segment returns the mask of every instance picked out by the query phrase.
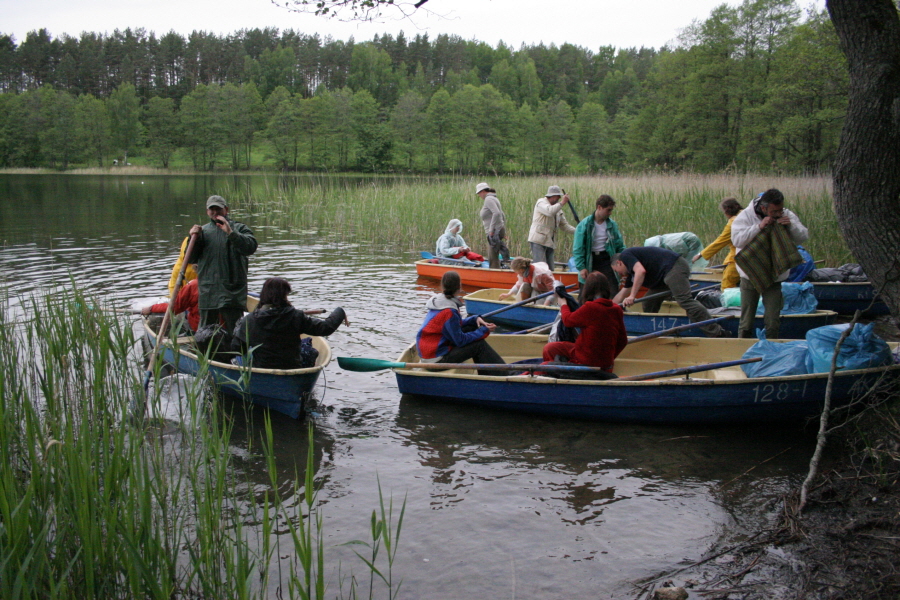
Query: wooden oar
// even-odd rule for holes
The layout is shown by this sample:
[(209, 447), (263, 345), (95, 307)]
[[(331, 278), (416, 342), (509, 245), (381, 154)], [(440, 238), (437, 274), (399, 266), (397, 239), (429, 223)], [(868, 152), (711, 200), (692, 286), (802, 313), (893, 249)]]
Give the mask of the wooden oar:
[[(576, 223), (576, 224), (580, 223), (580, 219), (571, 199), (570, 199), (568, 203), (569, 206)], [(566, 195), (566, 190), (562, 189), (564, 195), (565, 193)]]
[(665, 336), (684, 331), (705, 326), (711, 324), (716, 323), (737, 317), (737, 315), (728, 315), (720, 317), (692, 323), (658, 331), (628, 339), (629, 344)]
[[(338, 357), (339, 366), (346, 370), (358, 372), (370, 372), (388, 369), (405, 368), (417, 368), (433, 370), (445, 370), (449, 369), (474, 370), (511, 371), (532, 373), (536, 371), (557, 372), (605, 372), (602, 368), (573, 365), (527, 364), (488, 364), (466, 363), (409, 363), (367, 358)], [(609, 381), (639, 381), (712, 370), (761, 361), (763, 357), (757, 357), (685, 367), (614, 379)]]
[(155, 340), (154, 347), (150, 357), (145, 375), (144, 387), (145, 395), (145, 415), (148, 408), (149, 383), (152, 376), (152, 372), (159, 350), (162, 340), (166, 334), (166, 330), (173, 314), (173, 307), (183, 282), (186, 269), (189, 263), (189, 259), (192, 255), (192, 250), (199, 235), (193, 234), (188, 244), (176, 282), (169, 300), (167, 309)]
[[(535, 301), (549, 296), (555, 293), (555, 289), (541, 294), (506, 306), (484, 314), (473, 316), (479, 316), (482, 318), (490, 317), (503, 312)], [(565, 288), (568, 289), (575, 288), (579, 284), (571, 284)]]
[(514, 332), (506, 333), (496, 333), (492, 335), (520, 335), (525, 334), (540, 333), (545, 330), (552, 328), (553, 322), (541, 325), (524, 330)]
[(476, 262), (462, 259), (458, 259), (442, 257), (439, 257), (425, 251), (421, 251), (420, 256), (424, 259), (429, 260), (434, 259), (453, 262), (462, 264), (464, 266), (475, 266), (481, 264)]

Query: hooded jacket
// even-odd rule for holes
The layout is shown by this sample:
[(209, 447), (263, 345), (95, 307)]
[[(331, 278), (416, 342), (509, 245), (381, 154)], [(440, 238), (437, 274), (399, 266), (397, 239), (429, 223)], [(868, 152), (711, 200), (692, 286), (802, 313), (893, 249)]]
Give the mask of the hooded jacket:
[(235, 327), (232, 348), (244, 354), (252, 350), (252, 364), (253, 368), (294, 369), (303, 367), (300, 355), (300, 335), (327, 336), (335, 332), (345, 318), (345, 312), (341, 307), (335, 308), (326, 319), (311, 318), (292, 306), (275, 306), (266, 304), (259, 307), (253, 312), (243, 317)]
[(461, 347), (487, 337), (490, 333), (487, 327), (481, 326), (471, 332), (464, 332), (462, 328), (475, 326), (478, 316), (472, 316), (462, 319), (459, 312), (462, 302), (456, 298), (448, 298), (442, 293), (438, 293), (428, 300), (426, 307), (428, 311), (416, 338), (417, 351), (423, 362), (437, 362), (451, 350), (456, 347)]
[[(760, 215), (759, 203), (761, 198), (757, 197), (748, 208), (737, 215), (731, 223), (731, 241), (735, 248), (737, 254), (761, 231), (759, 225), (763, 219)], [(786, 226), (791, 240), (796, 244), (801, 244), (810, 238), (808, 230), (801, 222), (795, 213), (785, 208), (782, 214), (790, 219), (790, 224)], [(777, 277), (776, 281), (784, 281), (788, 278), (790, 270), (786, 270)], [(747, 274), (738, 265), (737, 270), (742, 278), (747, 278)]]
[(622, 308), (608, 299), (600, 298), (585, 303), (575, 311), (571, 311), (567, 304), (562, 305), (560, 311), (562, 323), (568, 327), (580, 328), (581, 332), (575, 342), (574, 352), (571, 358), (574, 364), (600, 367), (612, 373), (615, 359), (628, 343), (624, 320), (624, 313)]
[[(469, 247), (461, 235), (463, 225), (461, 221), (457, 219), (451, 219), (448, 224), (443, 235), (437, 241), (435, 254), (439, 257), (451, 258), (460, 253), (462, 247)], [(451, 232), (455, 227), (459, 227), (459, 231), (456, 235)]]

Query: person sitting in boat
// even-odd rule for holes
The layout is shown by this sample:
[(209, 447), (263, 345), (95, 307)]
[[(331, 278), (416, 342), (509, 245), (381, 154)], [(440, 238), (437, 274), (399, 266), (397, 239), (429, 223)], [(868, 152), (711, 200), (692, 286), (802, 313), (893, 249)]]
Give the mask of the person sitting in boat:
[(303, 364), (301, 353), (301, 334), (316, 336), (327, 336), (335, 332), (341, 324), (350, 325), (342, 307), (335, 308), (326, 319), (311, 318), (292, 306), (287, 297), (291, 290), (290, 284), (283, 278), (274, 277), (266, 280), (261, 291), (257, 308), (239, 320), (234, 330), (231, 349), (251, 358), (241, 361), (255, 368), (294, 369), (312, 366)]
[[(196, 278), (183, 285), (176, 296), (175, 302), (172, 308), (173, 315), (178, 315), (187, 312), (187, 322), (192, 332), (196, 332), (199, 327), (200, 322), (198, 281)], [(168, 310), (169, 302), (163, 302), (144, 307), (137, 312), (145, 316), (153, 314), (163, 314)]]
[[(582, 294), (584, 303), (573, 312), (565, 302), (561, 303), (560, 313), (563, 324), (568, 327), (580, 328), (580, 332), (575, 342), (559, 341), (546, 344), (543, 350), (544, 363), (560, 361), (564, 357), (570, 364), (598, 367), (604, 370), (600, 378), (613, 378), (614, 361), (628, 343), (624, 320), (624, 312), (620, 305), (611, 302), (612, 291), (608, 278), (600, 272), (592, 272), (586, 279)], [(557, 295), (562, 297), (566, 296), (565, 289), (561, 286), (557, 288)]]
[(719, 236), (699, 253), (692, 258), (692, 262), (696, 263), (700, 259), (710, 260), (721, 250), (727, 247), (729, 251), (723, 263), (725, 266), (722, 276), (721, 290), (740, 286), (740, 276), (737, 270), (735, 258), (736, 249), (731, 239), (732, 224), (736, 217), (743, 209), (740, 203), (733, 197), (729, 197), (722, 200), (719, 207), (728, 221)]
[[(441, 280), (442, 292), (436, 294), (425, 303), (428, 311), (416, 338), (417, 351), (423, 362), (446, 363), (461, 363), (469, 359), (478, 364), (506, 364), (499, 354), (485, 340), (495, 328), (495, 324), (485, 322), (480, 316), (470, 316), (463, 320), (460, 314), (461, 300), (457, 297), (461, 287), (460, 275), (455, 271), (446, 271)], [(478, 370), (479, 375), (493, 375), (498, 373), (485, 370)]]
[(469, 248), (461, 234), (463, 227), (462, 222), (458, 219), (451, 219), (448, 224), (443, 235), (437, 240), (436, 249), (436, 254), (438, 258), (464, 259), (481, 263), (484, 261), (484, 257), (474, 252)]
[[(183, 263), (186, 250), (190, 240), (190, 236), (186, 236), (182, 242), (179, 254), (173, 267), (172, 272), (168, 286), (168, 292), (170, 296), (173, 292)], [(184, 286), (191, 281), (197, 279), (196, 264), (188, 264), (185, 270), (183, 281)]]
[[(547, 263), (541, 262), (532, 263), (529, 259), (518, 257), (511, 262), (510, 268), (518, 275), (516, 284), (507, 292), (499, 295), (500, 301), (518, 294), (517, 301), (551, 291), (562, 282), (556, 281)], [(551, 305), (557, 303), (557, 298), (551, 294), (542, 304)]]

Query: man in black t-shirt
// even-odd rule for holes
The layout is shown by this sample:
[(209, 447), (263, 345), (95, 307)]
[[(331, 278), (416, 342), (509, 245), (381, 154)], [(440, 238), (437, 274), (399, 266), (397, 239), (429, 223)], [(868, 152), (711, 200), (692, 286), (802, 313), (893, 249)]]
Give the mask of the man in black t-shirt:
[[(691, 322), (699, 322), (712, 318), (707, 309), (699, 302), (692, 297), (689, 282), (690, 266), (686, 260), (675, 252), (663, 248), (653, 247), (634, 247), (625, 250), (611, 258), (612, 267), (624, 282), (624, 286), (612, 301), (627, 307), (633, 305), (642, 286), (649, 288), (648, 295), (666, 291), (670, 291), (674, 300), (684, 309)], [(724, 337), (728, 333), (719, 325), (714, 323), (700, 328), (709, 337)], [(644, 302), (643, 312), (657, 313), (664, 299), (660, 298)]]

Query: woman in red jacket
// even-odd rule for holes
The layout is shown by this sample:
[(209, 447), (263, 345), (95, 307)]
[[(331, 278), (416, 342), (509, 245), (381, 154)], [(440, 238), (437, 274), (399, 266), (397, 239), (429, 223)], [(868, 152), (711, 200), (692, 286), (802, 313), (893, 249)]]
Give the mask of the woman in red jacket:
[(602, 273), (594, 272), (587, 277), (582, 294), (582, 304), (576, 311), (571, 311), (565, 302), (561, 302), (561, 318), (564, 325), (581, 329), (576, 342), (550, 342), (543, 348), (543, 360), (547, 362), (559, 360), (559, 357), (565, 357), (571, 364), (598, 367), (612, 375), (615, 357), (622, 351), (627, 343), (627, 338), (622, 307), (610, 301), (611, 291), (608, 279)]

